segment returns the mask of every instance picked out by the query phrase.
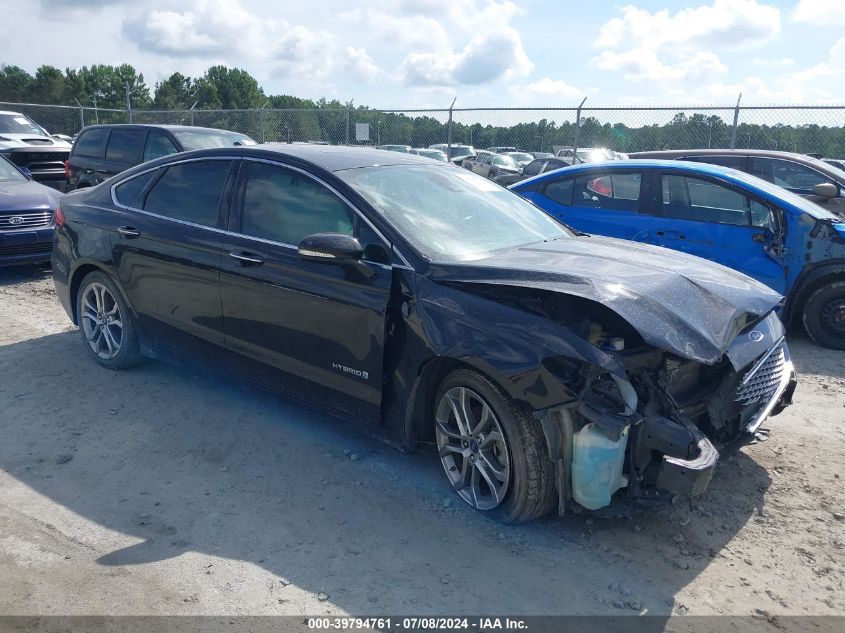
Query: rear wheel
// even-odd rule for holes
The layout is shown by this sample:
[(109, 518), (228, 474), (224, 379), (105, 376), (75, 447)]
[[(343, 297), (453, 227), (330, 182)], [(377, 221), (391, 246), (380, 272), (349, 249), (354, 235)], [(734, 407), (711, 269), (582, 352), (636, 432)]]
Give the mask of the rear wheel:
[(489, 512), (505, 523), (523, 522), (545, 515), (553, 508), (557, 497), (554, 485), (554, 468), (546, 453), (544, 438), (538, 423), (526, 410), (485, 377), (471, 370), (458, 370), (449, 374), (438, 389), (435, 411), (435, 425), (438, 453), (447, 476), (454, 489), (463, 500), (476, 509)]
[(806, 302), (803, 313), (803, 324), (810, 338), (820, 345), (841, 350), (845, 349), (845, 280), (828, 284), (814, 291)]
[(133, 318), (116, 285), (105, 273), (97, 271), (88, 274), (80, 285), (77, 297), (77, 311), (80, 333), (88, 350), (99, 364), (112, 369), (123, 369), (136, 365), (142, 361)]

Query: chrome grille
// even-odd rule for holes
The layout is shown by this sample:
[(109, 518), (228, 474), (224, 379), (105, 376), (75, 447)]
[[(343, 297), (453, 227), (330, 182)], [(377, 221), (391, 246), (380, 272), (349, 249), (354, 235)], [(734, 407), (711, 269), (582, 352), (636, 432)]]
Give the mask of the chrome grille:
[(743, 407), (754, 404), (767, 404), (776, 393), (781, 381), (786, 361), (784, 350), (784, 343), (782, 340), (774, 347), (759, 361), (749, 370), (737, 388), (735, 400)]
[(43, 227), (51, 224), (53, 217), (52, 211), (46, 210), (47, 211), (5, 212), (0, 213), (0, 231), (17, 230)]

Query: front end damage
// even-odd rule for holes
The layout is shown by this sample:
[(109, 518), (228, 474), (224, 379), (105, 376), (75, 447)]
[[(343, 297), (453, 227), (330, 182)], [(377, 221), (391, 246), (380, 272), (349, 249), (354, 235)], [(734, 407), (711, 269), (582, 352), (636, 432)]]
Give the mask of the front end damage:
[(626, 350), (618, 337), (615, 345), (623, 349), (608, 351), (623, 365), (628, 381), (594, 368), (585, 369), (578, 401), (543, 411), (541, 420), (548, 444), (550, 457), (557, 465), (560, 512), (574, 503), (593, 511), (609, 505), (617, 490), (632, 498), (669, 499), (702, 495), (710, 483), (721, 452), (729, 452), (752, 440), (766, 417), (780, 413), (789, 404), (796, 384), (795, 373), (783, 335), (783, 326), (773, 313), (739, 333), (723, 358), (711, 366), (645, 345)]

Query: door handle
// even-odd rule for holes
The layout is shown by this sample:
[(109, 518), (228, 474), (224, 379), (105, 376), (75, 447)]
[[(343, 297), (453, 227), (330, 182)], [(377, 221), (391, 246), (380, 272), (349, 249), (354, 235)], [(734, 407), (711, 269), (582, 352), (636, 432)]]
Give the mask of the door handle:
[(229, 256), (239, 261), (244, 265), (260, 265), (264, 263), (263, 258), (248, 253), (240, 252), (230, 252)]
[(141, 232), (133, 227), (128, 226), (124, 226), (117, 229), (119, 234), (127, 239), (132, 239), (136, 238), (140, 236)]

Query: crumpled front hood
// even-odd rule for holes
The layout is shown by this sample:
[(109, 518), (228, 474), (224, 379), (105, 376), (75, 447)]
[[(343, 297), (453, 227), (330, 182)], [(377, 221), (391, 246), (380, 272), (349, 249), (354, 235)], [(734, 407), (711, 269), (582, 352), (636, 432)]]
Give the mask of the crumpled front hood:
[(8, 140), (0, 140), (0, 147), (15, 148), (21, 147), (42, 148), (48, 148), (48, 147), (69, 149), (72, 146), (67, 142), (62, 140), (37, 134), (22, 134), (2, 132), (0, 137)]
[(54, 210), (57, 203), (61, 196), (60, 192), (33, 181), (16, 183), (0, 183), (0, 211)]
[(431, 279), (441, 282), (461, 282), (534, 288), (573, 295), (601, 303), (618, 314), (634, 327), (648, 344), (709, 365), (718, 362), (736, 336), (749, 322), (770, 312), (782, 299), (778, 293), (742, 274), (717, 264), (675, 251), (611, 238), (586, 236), (526, 246), (470, 263), (432, 264)]

